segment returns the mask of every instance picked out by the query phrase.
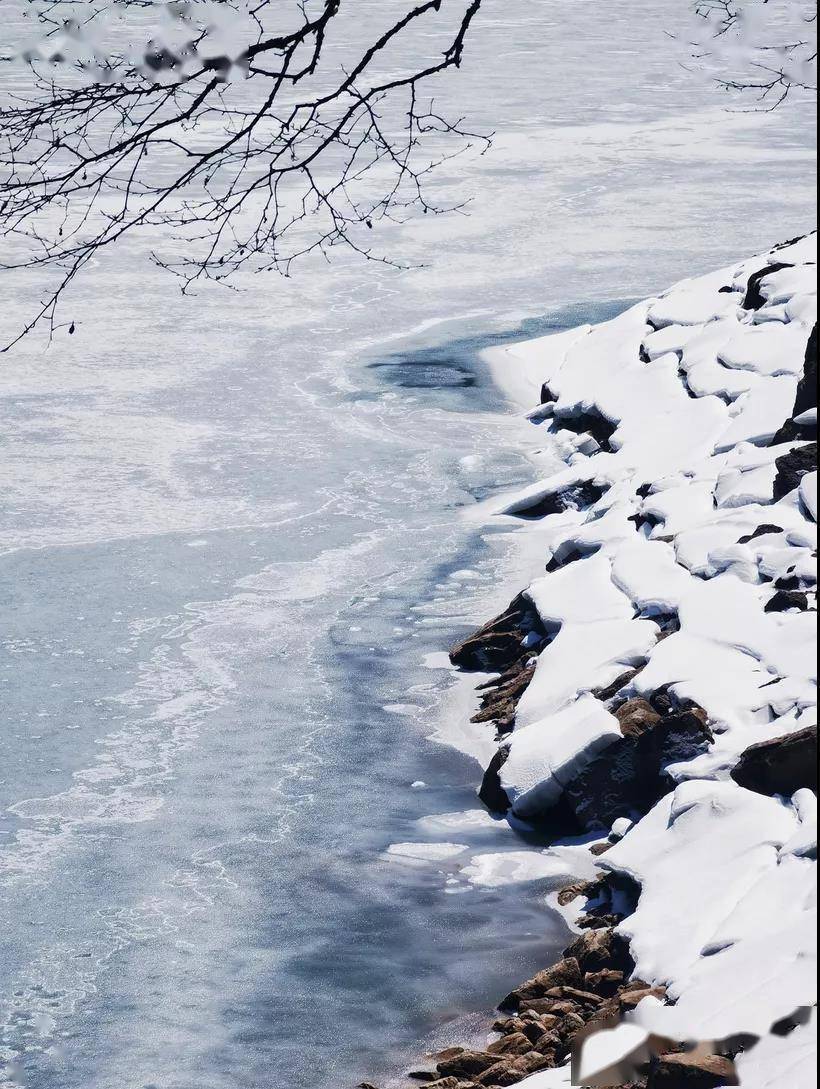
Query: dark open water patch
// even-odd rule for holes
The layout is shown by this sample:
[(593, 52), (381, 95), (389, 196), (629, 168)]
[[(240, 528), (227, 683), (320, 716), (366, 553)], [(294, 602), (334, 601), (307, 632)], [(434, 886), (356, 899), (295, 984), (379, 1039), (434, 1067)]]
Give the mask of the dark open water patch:
[[(487, 367), (481, 362), (480, 353), (490, 348), (545, 336), (585, 324), (610, 320), (635, 303), (636, 299), (618, 299), (592, 305), (578, 303), (559, 308), (539, 317), (528, 318), (509, 328), (491, 331), (486, 329), (465, 331), (465, 322), (435, 328), (436, 342), (409, 345), (367, 363), (367, 368), (378, 380), (379, 388), (351, 395), (357, 399), (378, 397), (381, 390), (392, 388), (416, 392), (435, 391), (439, 397), (448, 391), (455, 392), (446, 407), (453, 411), (474, 411), (478, 408), (497, 408), (500, 398)], [(470, 396), (463, 397), (464, 390), (470, 390)], [(477, 404), (477, 391), (481, 397)]]

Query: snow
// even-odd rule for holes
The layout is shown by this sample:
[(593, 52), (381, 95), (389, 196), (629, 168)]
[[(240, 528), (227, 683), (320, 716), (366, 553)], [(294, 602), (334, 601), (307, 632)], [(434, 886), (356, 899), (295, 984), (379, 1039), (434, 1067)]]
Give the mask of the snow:
[(514, 812), (524, 818), (553, 804), (561, 797), (564, 785), (578, 774), (604, 749), (621, 736), (617, 720), (592, 696), (586, 694), (546, 720), (536, 722), (515, 732), (509, 756), (501, 772), (501, 783), (513, 803)]
[[(792, 798), (768, 797), (738, 786), (729, 775), (746, 747), (816, 723), (816, 612), (765, 612), (779, 578), (810, 588), (816, 585), (817, 473), (805, 474), (794, 491), (775, 503), (776, 462), (801, 442), (770, 443), (792, 413), (812, 324), (816, 321), (816, 236), (685, 282), (607, 322), (504, 351), (507, 364), (518, 358), (531, 393), (546, 381), (556, 403), (532, 417), (554, 434), (568, 464), (496, 507), (498, 513), (519, 513), (540, 499), (587, 480), (609, 487), (588, 509), (547, 516), (527, 523), (548, 557), (565, 565), (535, 580), (526, 591), (551, 637), (538, 654), (534, 676), (521, 700), (500, 778), (517, 816), (532, 820), (558, 802), (565, 786), (621, 734), (616, 719), (591, 693), (635, 666), (639, 671), (623, 694), (649, 696), (665, 686), (678, 701), (692, 700), (706, 711), (715, 738), (705, 751), (667, 768), (674, 788), (642, 820), (616, 823), (613, 847), (596, 862), (601, 870), (628, 875), (642, 889), (636, 910), (622, 922), (641, 979), (667, 986), (672, 1005), (644, 999), (625, 1031), (597, 1035), (583, 1049), (589, 1077), (652, 1033), (681, 1040), (710, 1040), (750, 1031), (763, 1039), (742, 1061), (744, 1083), (766, 1089), (794, 1089), (817, 1037), (814, 1022), (783, 1038), (770, 1036), (771, 1025), (816, 1001), (816, 797), (803, 789)], [(617, 426), (607, 448), (561, 431), (561, 420), (594, 411)], [(743, 304), (750, 275), (775, 263), (789, 266), (761, 278), (762, 307), (746, 311)], [(544, 855), (533, 864), (507, 858), (507, 873), (550, 873)], [(565, 1070), (526, 1079), (532, 1089), (568, 1084)], [(493, 880), (502, 863), (487, 856), (476, 869), (475, 880)], [(816, 421), (816, 408), (799, 417), (804, 426)], [(679, 628), (661, 632), (671, 616)]]
[(777, 1089), (787, 1085), (795, 1089), (815, 1089), (817, 1082), (817, 1011), (812, 1010), (807, 1024), (798, 1026), (787, 1038), (769, 1034), (753, 1048), (738, 1057), (736, 1064), (743, 1089)]

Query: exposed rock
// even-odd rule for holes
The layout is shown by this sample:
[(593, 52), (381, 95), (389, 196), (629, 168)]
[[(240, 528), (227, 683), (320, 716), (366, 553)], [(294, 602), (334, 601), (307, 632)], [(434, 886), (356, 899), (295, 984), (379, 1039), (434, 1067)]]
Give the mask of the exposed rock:
[(818, 338), (817, 325), (815, 324), (808, 341), (804, 363), (803, 374), (798, 385), (792, 415), (772, 438), (770, 445), (774, 446), (785, 442), (812, 438), (814, 429), (797, 424), (794, 419), (817, 405), (818, 373)]
[(502, 675), (496, 683), (483, 686), (485, 693), (482, 699), (482, 709), (470, 719), (474, 723), (489, 721), (495, 722), (499, 733), (504, 735), (514, 729), (516, 708), (521, 697), (531, 681), (536, 667), (516, 663), (512, 668)]
[(818, 745), (817, 726), (812, 726), (797, 732), (753, 745), (744, 751), (738, 763), (731, 773), (733, 779), (741, 786), (761, 794), (790, 796), (799, 789), (806, 788), (818, 791)]
[(805, 612), (808, 608), (808, 598), (805, 592), (794, 590), (782, 590), (776, 592), (765, 605), (764, 610), (766, 613), (777, 612), (783, 612), (795, 608)]
[(517, 596), (504, 612), (451, 649), (449, 657), (452, 663), (464, 669), (491, 672), (500, 672), (510, 669), (527, 650), (522, 644), (527, 635), (534, 631), (542, 637), (545, 633), (539, 617), (531, 602), (522, 594)]
[(566, 887), (558, 892), (557, 901), (560, 906), (566, 906), (580, 896), (590, 896), (597, 888), (600, 882), (596, 881), (581, 881)]
[(619, 723), (622, 734), (626, 737), (639, 737), (661, 721), (661, 716), (644, 698), (634, 698), (621, 705), (614, 713)]
[(515, 511), (518, 517), (529, 519), (537, 519), (568, 510), (582, 510), (591, 506), (599, 500), (609, 488), (608, 484), (595, 484), (592, 480), (564, 487), (537, 500), (529, 507)]
[(604, 969), (594, 972), (587, 972), (584, 977), (584, 985), (596, 993), (608, 997), (614, 996), (625, 984), (625, 977), (622, 971), (611, 969)]
[(783, 532), (782, 527), (774, 524), (765, 523), (758, 526), (752, 534), (743, 536), (738, 540), (737, 544), (747, 544), (762, 536), (770, 534)]
[[(498, 1056), (512, 1056), (516, 1057), (528, 1053), (531, 1049), (534, 1042), (524, 1031), (503, 1036), (500, 1040), (488, 1045), (487, 1052)], [(539, 1036), (544, 1034), (545, 1029), (540, 1029)], [(529, 1028), (533, 1026), (525, 1026)]]
[(776, 579), (774, 585), (776, 589), (790, 591), (799, 589), (801, 584), (799, 576), (787, 574)]
[(437, 1066), (437, 1070), (442, 1077), (475, 1078), (498, 1063), (498, 1057), (486, 1051), (479, 1051), (465, 1050), (455, 1057), (441, 1061)]
[(614, 681), (609, 685), (602, 688), (592, 690), (591, 694), (601, 701), (606, 702), (614, 697), (641, 672), (641, 668), (637, 667), (629, 670), (622, 674)]
[(556, 416), (555, 423), (557, 428), (571, 431), (576, 434), (590, 433), (603, 450), (610, 451), (610, 440), (619, 425), (605, 418), (601, 412), (593, 408), (586, 412), (576, 415)]
[(798, 487), (803, 476), (817, 469), (817, 442), (812, 442), (794, 449), (776, 459), (777, 474), (774, 482), (773, 497), (776, 502)]
[(758, 310), (765, 304), (766, 300), (761, 291), (761, 283), (763, 279), (790, 266), (779, 262), (775, 262), (764, 267), (752, 275), (748, 282), (745, 296), (741, 305), (745, 310)]
[(616, 819), (646, 812), (671, 788), (665, 769), (668, 765), (698, 755), (714, 738), (705, 721), (705, 713), (699, 708), (671, 711), (665, 714), (645, 700), (635, 700), (623, 705), (617, 713), (625, 736), (608, 747), (565, 787), (565, 798), (582, 828), (610, 828)]
[(634, 969), (634, 962), (630, 954), (627, 940), (612, 930), (588, 932), (578, 937), (564, 952), (564, 957), (577, 963), (583, 974), (607, 969), (621, 971), (628, 976)]
[(704, 1056), (693, 1054), (672, 1054), (664, 1056), (653, 1065), (648, 1082), (648, 1089), (719, 1089), (724, 1086), (736, 1086), (740, 1084), (733, 1061), (723, 1056)]
[(532, 1001), (545, 998), (552, 987), (581, 985), (583, 981), (580, 964), (574, 956), (566, 956), (563, 960), (541, 972), (506, 996), (498, 1008), (504, 1010), (533, 1009)]
[(484, 774), (481, 786), (478, 793), (479, 798), (492, 812), (505, 813), (510, 809), (512, 803), (501, 785), (500, 772), (509, 757), (509, 748), (502, 747), (497, 750)]

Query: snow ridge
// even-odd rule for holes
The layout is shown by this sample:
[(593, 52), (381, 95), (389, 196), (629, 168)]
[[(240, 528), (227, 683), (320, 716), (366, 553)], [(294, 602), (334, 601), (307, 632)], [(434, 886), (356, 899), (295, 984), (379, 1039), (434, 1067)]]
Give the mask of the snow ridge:
[[(738, 264), (676, 285), (608, 322), (487, 353), (500, 382), (542, 401), (527, 415), (563, 452), (566, 468), (505, 501), (496, 514), (527, 518), (544, 543), (548, 572), (525, 591), (548, 633), (517, 709), (513, 733), (501, 738), (499, 781), (517, 817), (533, 822), (556, 805), (573, 781), (623, 736), (616, 710), (629, 700), (650, 701), (660, 693), (677, 708), (705, 711), (710, 741), (665, 767), (669, 789), (650, 811), (625, 814), (636, 823), (597, 863), (603, 873), (626, 876), (641, 887), (636, 908), (620, 924), (641, 979), (667, 988), (669, 1003), (645, 998), (631, 1017), (646, 1033), (678, 1040), (716, 1040), (747, 1033), (763, 1039), (737, 1060), (742, 1085), (762, 1089), (806, 1089), (815, 1083), (816, 1021), (807, 1018), (788, 1034), (770, 1035), (772, 1027), (816, 1002), (816, 774), (802, 754), (816, 750), (816, 493), (816, 234)], [(533, 1089), (565, 1084), (565, 1071), (537, 1074), (525, 1083)], [(607, 703), (598, 694), (623, 676), (624, 684)], [(757, 779), (745, 768), (762, 763), (773, 775)]]

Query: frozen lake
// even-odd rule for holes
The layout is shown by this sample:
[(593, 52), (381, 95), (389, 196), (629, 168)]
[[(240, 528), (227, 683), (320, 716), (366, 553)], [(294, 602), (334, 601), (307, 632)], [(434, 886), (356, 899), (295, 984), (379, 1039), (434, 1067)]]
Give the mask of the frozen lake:
[[(464, 69), (448, 85), (455, 109), (498, 136), (489, 156), (459, 160), (439, 179), (443, 195), (473, 194), (472, 213), (393, 229), (384, 248), (430, 266), (403, 273), (363, 264), (307, 265), (289, 282), (270, 277), (237, 295), (215, 292), (184, 300), (147, 259), (152, 239), (141, 238), (92, 269), (71, 303), (79, 332), (49, 349), (25, 342), (0, 363), (0, 589), (4, 615), (0, 645), (0, 1049), (1, 1085), (42, 1089), (342, 1089), (397, 1073), (418, 1039), (463, 1036), (510, 985), (547, 960), (564, 937), (538, 886), (474, 889), (461, 874), (471, 852), (520, 848), (507, 827), (475, 816), (478, 763), (430, 736), (453, 733), (463, 717), (447, 698), (453, 680), (429, 658), (508, 599), (528, 577), (514, 536), (468, 517), (485, 495), (531, 478), (525, 432), (490, 386), (475, 352), (502, 336), (527, 336), (609, 314), (626, 301), (814, 227), (813, 119), (803, 107), (768, 116), (726, 113), (721, 99), (682, 68), (679, 46), (665, 34), (681, 4), (487, 0)], [(18, 314), (25, 292), (4, 281), (5, 321)], [(420, 860), (391, 845), (454, 844)]]

